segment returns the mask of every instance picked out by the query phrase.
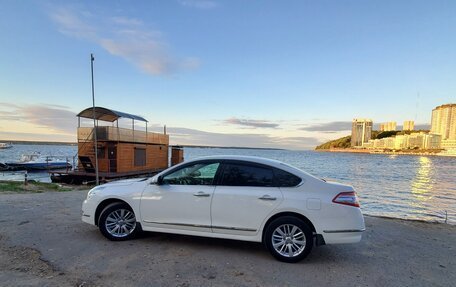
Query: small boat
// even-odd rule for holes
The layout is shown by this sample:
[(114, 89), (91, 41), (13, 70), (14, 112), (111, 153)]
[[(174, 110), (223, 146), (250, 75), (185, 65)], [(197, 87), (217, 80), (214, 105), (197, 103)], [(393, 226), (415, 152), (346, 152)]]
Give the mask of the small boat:
[(48, 156), (43, 156), (39, 154), (32, 154), (28, 155), (22, 155), (21, 160), (17, 162), (6, 162), (5, 165), (11, 170), (18, 170), (37, 171), (61, 169), (71, 169), (72, 165), (67, 160), (59, 159), (58, 157)]
[(6, 164), (2, 163), (0, 163), (0, 171), (9, 171), (10, 169)]
[(13, 147), (14, 146), (10, 143), (0, 143), (0, 149), (8, 149)]

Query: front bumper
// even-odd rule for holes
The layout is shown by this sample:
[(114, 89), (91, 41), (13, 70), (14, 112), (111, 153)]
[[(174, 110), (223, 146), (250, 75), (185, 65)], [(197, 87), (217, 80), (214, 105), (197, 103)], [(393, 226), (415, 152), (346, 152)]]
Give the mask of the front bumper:
[(93, 225), (96, 225), (95, 220), (95, 213), (96, 207), (93, 201), (88, 201), (87, 199), (83, 201), (82, 208), (82, 218), (81, 218), (83, 222)]

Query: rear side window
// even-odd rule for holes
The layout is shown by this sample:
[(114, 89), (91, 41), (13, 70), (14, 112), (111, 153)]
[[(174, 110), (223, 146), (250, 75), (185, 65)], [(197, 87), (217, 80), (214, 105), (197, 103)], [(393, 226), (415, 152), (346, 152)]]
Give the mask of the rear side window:
[(223, 173), (222, 179), (220, 185), (231, 186), (250, 186), (269, 187), (273, 186), (273, 172), (271, 168), (269, 168), (244, 164), (226, 164)]
[(288, 172), (284, 171), (280, 169), (274, 169), (274, 186), (283, 187), (294, 187), (301, 183), (302, 179)]

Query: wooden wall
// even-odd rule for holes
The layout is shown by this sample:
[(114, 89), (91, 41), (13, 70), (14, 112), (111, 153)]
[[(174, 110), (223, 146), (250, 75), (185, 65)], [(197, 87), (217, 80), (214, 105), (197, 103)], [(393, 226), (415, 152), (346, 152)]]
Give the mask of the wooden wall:
[[(135, 171), (150, 170), (163, 169), (168, 167), (168, 147), (165, 145), (155, 145), (135, 144), (119, 143), (117, 149), (117, 157), (118, 161), (117, 166), (117, 172), (126, 172)], [(146, 166), (134, 166), (134, 156), (135, 148), (139, 148), (146, 149)]]
[[(115, 161), (116, 168), (118, 173), (150, 170), (164, 169), (168, 167), (168, 145), (134, 144), (135, 143), (111, 142), (98, 142), (98, 148), (104, 149), (103, 156), (100, 155), (98, 161), (100, 172), (112, 172), (110, 165), (110, 159), (108, 159), (108, 145), (114, 144), (117, 148), (117, 158)], [(78, 145), (78, 156), (89, 156), (94, 166), (95, 164), (95, 155), (93, 142), (80, 142)], [(135, 166), (134, 155), (136, 148), (146, 149), (146, 166)], [(82, 164), (79, 164), (79, 169), (83, 170)]]

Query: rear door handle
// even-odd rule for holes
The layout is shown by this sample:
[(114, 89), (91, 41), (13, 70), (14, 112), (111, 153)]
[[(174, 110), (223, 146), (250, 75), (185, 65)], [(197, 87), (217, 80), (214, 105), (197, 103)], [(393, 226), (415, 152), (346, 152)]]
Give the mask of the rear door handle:
[(206, 193), (202, 191), (200, 191), (198, 192), (193, 194), (194, 196), (201, 197), (208, 197), (211, 195), (208, 193)]
[(272, 197), (269, 195), (262, 195), (264, 196), (258, 198), (261, 200), (270, 200), (272, 201), (277, 199), (276, 197)]

